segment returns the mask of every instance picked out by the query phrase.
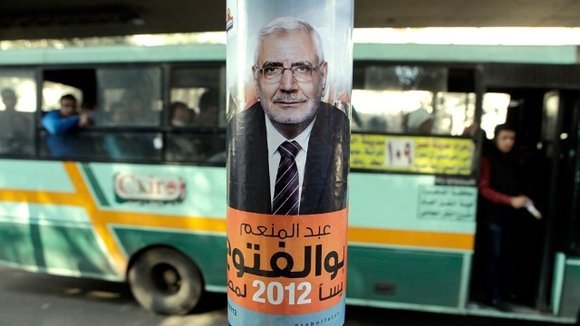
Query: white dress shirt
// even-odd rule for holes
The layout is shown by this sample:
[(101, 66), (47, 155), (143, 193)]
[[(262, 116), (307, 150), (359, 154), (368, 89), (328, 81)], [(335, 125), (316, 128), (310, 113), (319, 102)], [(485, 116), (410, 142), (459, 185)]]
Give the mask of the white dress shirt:
[(308, 148), (308, 144), (315, 118), (303, 132), (293, 139), (287, 139), (281, 134), (278, 131), (273, 125), (268, 117), (266, 115), (265, 119), (267, 139), (269, 170), (270, 189), (271, 201), (272, 202), (274, 196), (276, 176), (281, 157), (278, 151), (279, 146), (286, 141), (296, 141), (300, 145), (301, 149), (295, 157), (295, 161), (297, 166), (299, 179), (299, 198), (301, 198), (301, 193), (304, 177), (305, 166)]

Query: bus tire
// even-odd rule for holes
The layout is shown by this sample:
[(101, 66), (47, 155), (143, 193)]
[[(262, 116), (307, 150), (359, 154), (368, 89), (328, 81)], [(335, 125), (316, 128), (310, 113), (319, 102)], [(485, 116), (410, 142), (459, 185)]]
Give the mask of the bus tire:
[(147, 251), (138, 256), (130, 268), (128, 274), (128, 282), (132, 293), (136, 300), (146, 309), (159, 314), (172, 315), (184, 315), (191, 311), (199, 302), (203, 292), (203, 283), (199, 269), (193, 261), (180, 252), (169, 248), (156, 248)]

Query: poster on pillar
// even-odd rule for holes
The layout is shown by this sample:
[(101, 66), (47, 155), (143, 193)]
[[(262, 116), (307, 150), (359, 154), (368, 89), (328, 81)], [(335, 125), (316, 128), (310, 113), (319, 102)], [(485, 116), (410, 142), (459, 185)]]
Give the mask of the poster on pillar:
[(310, 0), (269, 1), (265, 0), (228, 0), (226, 12), (227, 52), (228, 177), (227, 264), (228, 320), (230, 325), (343, 325), (345, 318), (348, 207), (347, 202), (347, 182), (349, 161), (352, 73), (352, 50), (353, 0), (314, 1)]

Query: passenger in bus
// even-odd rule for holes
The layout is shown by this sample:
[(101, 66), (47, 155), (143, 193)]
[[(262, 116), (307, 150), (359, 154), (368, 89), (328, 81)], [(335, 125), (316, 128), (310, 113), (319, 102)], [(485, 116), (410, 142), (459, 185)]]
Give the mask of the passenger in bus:
[(13, 89), (8, 88), (4, 88), (1, 92), (2, 101), (5, 107), (4, 112), (15, 112), (16, 110), (17, 99), (16, 94)]
[(214, 90), (208, 90), (201, 95), (199, 102), (199, 111), (198, 115), (194, 118), (194, 125), (201, 127), (217, 127), (219, 120), (219, 94)]
[[(346, 205), (346, 177), (348, 169), (348, 149), (349, 124), (345, 113), (322, 100), (327, 81), (328, 64), (325, 60), (320, 36), (313, 26), (306, 22), (292, 17), (284, 17), (273, 20), (260, 30), (252, 68), (258, 101), (231, 119), (229, 125), (231, 138), (228, 151), (232, 151), (234, 142), (237, 153), (230, 156), (229, 168), (230, 184), (229, 205), (234, 208), (252, 212), (283, 215), (312, 214), (342, 210)], [(285, 166), (291, 173), (292, 178), (286, 178), (284, 172)]]
[(19, 154), (32, 153), (34, 148), (33, 144), (34, 128), (34, 117), (32, 113), (28, 112), (20, 112), (16, 110), (17, 102), (17, 97), (15, 91), (10, 88), (6, 88), (1, 91), (1, 96), (4, 106), (4, 110), (0, 112), (0, 153)]
[(170, 108), (170, 118), (171, 126), (176, 127), (184, 127), (191, 126), (192, 122), (193, 114), (193, 110), (190, 109), (186, 103), (178, 101), (171, 103)]
[(477, 235), (481, 261), (480, 264), (483, 272), (481, 285), (484, 303), (490, 304), (499, 310), (507, 312), (512, 310), (511, 306), (505, 301), (511, 290), (505, 286), (509, 284), (509, 276), (511, 272), (509, 266), (510, 260), (509, 247), (506, 243), (513, 231), (513, 222), (519, 209), (532, 205), (532, 201), (521, 192), (521, 186), (517, 174), (519, 169), (513, 154), (513, 150), (516, 134), (513, 128), (504, 124), (496, 126), (493, 143), (481, 159), (481, 167), (479, 185), (482, 207), (480, 226), (481, 233)]
[[(200, 155), (199, 151), (200, 141), (195, 136), (188, 132), (189, 133), (179, 133), (170, 135), (167, 139), (167, 149), (166, 151), (167, 159), (173, 161), (190, 161), (194, 162), (199, 160), (198, 156)], [(184, 102), (177, 101), (172, 103), (169, 108), (170, 116), (170, 125), (173, 127), (191, 127), (194, 111)]]
[(77, 110), (77, 100), (75, 96), (71, 94), (66, 94), (61, 97), (59, 102), (60, 104), (60, 109), (48, 112), (43, 116), (41, 121), (43, 126), (50, 134), (57, 135), (61, 135), (69, 133), (83, 127), (90, 125), (90, 118), (88, 113), (84, 112), (80, 115)]
[(46, 112), (41, 120), (42, 126), (50, 134), (46, 136), (46, 143), (52, 156), (69, 156), (79, 154), (80, 146), (78, 137), (74, 134), (80, 129), (91, 125), (91, 120), (89, 115), (86, 111), (80, 114), (77, 110), (77, 100), (75, 96), (71, 94), (65, 94), (60, 99), (60, 109)]

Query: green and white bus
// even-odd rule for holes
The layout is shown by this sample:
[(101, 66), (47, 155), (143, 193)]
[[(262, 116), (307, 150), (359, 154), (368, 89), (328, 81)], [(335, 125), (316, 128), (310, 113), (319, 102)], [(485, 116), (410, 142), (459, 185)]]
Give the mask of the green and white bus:
[[(348, 304), (572, 323), (577, 320), (580, 306), (580, 123), (580, 69), (576, 57), (578, 47), (356, 44), (354, 50), (352, 150), (349, 196)], [(123, 45), (74, 48), (17, 49), (0, 52), (0, 89), (5, 101), (0, 110), (0, 263), (45, 273), (128, 282), (137, 300), (147, 309), (166, 314), (185, 314), (199, 302), (204, 292), (225, 292), (226, 171), (225, 166), (225, 45), (216, 44), (142, 47)], [(473, 263), (477, 222), (478, 175), (483, 133), (466, 134), (472, 124), (480, 124), (490, 137), (494, 126), (507, 120), (518, 128), (518, 144), (528, 177), (529, 194), (545, 217), (542, 221), (518, 220), (519, 236), (513, 241), (515, 277), (512, 284), (516, 309), (508, 314), (474, 303)], [(58, 98), (65, 93), (74, 94), (91, 112), (95, 124), (64, 139), (47, 134), (39, 122), (43, 114), (58, 107)], [(434, 122), (428, 135), (413, 128), (413, 112), (418, 109), (428, 111)], [(185, 122), (175, 123), (173, 114), (178, 101), (186, 105)], [(9, 108), (9, 94), (15, 95), (15, 108)]]

